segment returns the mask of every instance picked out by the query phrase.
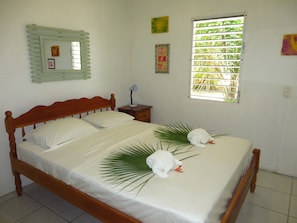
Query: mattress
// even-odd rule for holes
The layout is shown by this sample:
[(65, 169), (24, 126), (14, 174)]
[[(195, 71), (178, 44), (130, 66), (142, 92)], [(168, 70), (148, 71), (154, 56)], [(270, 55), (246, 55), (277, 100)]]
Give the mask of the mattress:
[[(171, 171), (166, 179), (155, 176), (138, 192), (132, 191), (127, 188), (123, 190), (105, 180), (100, 169), (100, 163), (112, 153), (126, 146), (141, 143), (146, 143), (156, 147), (161, 143), (154, 135), (154, 131), (159, 125), (135, 121), (131, 121), (116, 127), (99, 129), (96, 133), (55, 148), (45, 150), (38, 146), (26, 141), (17, 144), (19, 158), (37, 168), (94, 197), (136, 218), (145, 223), (173, 222), (196, 223), (218, 223), (226, 208), (234, 190), (250, 161), (252, 154), (252, 145), (250, 141), (236, 137), (222, 136), (215, 138), (215, 144), (209, 144), (203, 148), (192, 146), (188, 148), (189, 152), (196, 155), (183, 161), (183, 173)], [(177, 160), (182, 158), (176, 155)]]

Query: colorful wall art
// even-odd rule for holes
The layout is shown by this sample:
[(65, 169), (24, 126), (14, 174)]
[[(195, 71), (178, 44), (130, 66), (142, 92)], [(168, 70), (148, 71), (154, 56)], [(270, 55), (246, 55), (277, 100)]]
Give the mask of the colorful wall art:
[(151, 23), (151, 32), (154, 33), (167, 33), (169, 29), (169, 18), (168, 16), (164, 16), (162, 17), (152, 18)]
[(158, 73), (169, 73), (169, 57), (170, 45), (168, 44), (159, 44), (155, 45), (155, 72)]
[(281, 55), (297, 55), (297, 34), (285, 34), (283, 38), (283, 42), (282, 46)]

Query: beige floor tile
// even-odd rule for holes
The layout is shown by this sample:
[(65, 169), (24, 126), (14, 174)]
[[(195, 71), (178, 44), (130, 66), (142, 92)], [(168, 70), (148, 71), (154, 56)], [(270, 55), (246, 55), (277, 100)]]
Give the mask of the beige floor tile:
[(297, 223), (297, 218), (295, 218), (289, 217), (288, 222), (289, 223)]
[(14, 223), (14, 219), (13, 221), (9, 216), (3, 215), (0, 213), (0, 222), (3, 223)]
[(27, 195), (35, 199), (39, 202), (43, 204), (47, 204), (53, 202), (53, 201), (58, 199), (58, 196), (57, 196), (44, 188), (38, 185), (39, 184), (32, 183), (32, 184), (25, 186), (23, 190)]
[(279, 212), (283, 214), (288, 214), (289, 208), (290, 195), (289, 194), (273, 190), (268, 189), (263, 187), (257, 186), (257, 187), (254, 193), (249, 193), (247, 196), (245, 201), (251, 204), (268, 209)]
[(80, 216), (71, 223), (103, 223), (103, 222), (87, 214), (84, 214)]
[(297, 178), (294, 178), (293, 180), (292, 193), (292, 194), (297, 196)]
[(37, 202), (28, 196), (24, 194), (23, 196), (19, 197), (15, 197), (10, 199), (5, 202), (0, 203), (0, 219), (5, 219), (5, 221), (9, 222), (9, 219), (12, 223), (13, 222), (27, 215), (40, 208), (41, 208), (41, 205)]
[(47, 207), (53, 211), (60, 216), (69, 221), (73, 221), (72, 220), (77, 218), (84, 213), (83, 212), (81, 209), (80, 209), (74, 206), (68, 202), (62, 199), (58, 199), (47, 205)]
[(267, 171), (261, 170), (258, 172), (257, 185), (275, 190), (282, 192), (289, 193), (291, 193), (291, 190), (293, 178), (291, 177), (275, 173), (274, 173)]
[(4, 202), (12, 198), (17, 197), (17, 194), (15, 192), (11, 192), (11, 193), (5, 195), (1, 197), (0, 198), (0, 203)]
[(236, 221), (236, 223), (287, 223), (287, 216), (280, 213), (276, 212), (263, 208), (262, 208), (248, 203), (244, 203), (243, 207), (242, 208)]
[(48, 209), (44, 207), (42, 207), (42, 208), (23, 218), (19, 221), (16, 223), (66, 223), (68, 222), (64, 219), (56, 215), (51, 211)]
[(290, 209), (289, 216), (296, 218), (297, 218), (297, 196), (293, 195), (291, 196), (291, 200)]

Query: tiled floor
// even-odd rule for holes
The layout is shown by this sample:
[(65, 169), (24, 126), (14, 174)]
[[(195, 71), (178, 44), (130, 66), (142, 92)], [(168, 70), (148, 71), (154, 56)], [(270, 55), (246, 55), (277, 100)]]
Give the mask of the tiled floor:
[(237, 223), (293, 223), (297, 223), (297, 178), (290, 177), (265, 171), (259, 171), (256, 190), (255, 193), (249, 193), (247, 197), (236, 222)]
[[(0, 198), (0, 223), (64, 223), (68, 222), (77, 223), (101, 223), (101, 222), (54, 195), (35, 184), (31, 184), (24, 188), (24, 193), (22, 197), (17, 197), (14, 192), (6, 195)], [(254, 194), (248, 194), (237, 220), (236, 223), (297, 223), (297, 178), (293, 178), (261, 170), (258, 175), (257, 187)]]

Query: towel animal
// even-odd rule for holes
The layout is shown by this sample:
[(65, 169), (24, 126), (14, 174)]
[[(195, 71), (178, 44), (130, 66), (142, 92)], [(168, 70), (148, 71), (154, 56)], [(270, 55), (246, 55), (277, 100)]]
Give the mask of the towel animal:
[(182, 162), (174, 158), (174, 156), (168, 151), (162, 150), (158, 150), (154, 152), (154, 153), (147, 157), (146, 162), (148, 166), (152, 169), (153, 173), (163, 178), (167, 177), (168, 176), (168, 172), (182, 165)]
[(192, 145), (195, 145), (199, 147), (205, 147), (205, 143), (206, 144), (214, 140), (214, 138), (213, 137), (209, 135), (207, 131), (201, 128), (200, 128), (192, 130), (188, 133), (187, 137), (189, 141)]

